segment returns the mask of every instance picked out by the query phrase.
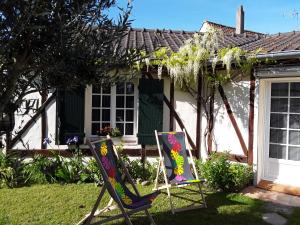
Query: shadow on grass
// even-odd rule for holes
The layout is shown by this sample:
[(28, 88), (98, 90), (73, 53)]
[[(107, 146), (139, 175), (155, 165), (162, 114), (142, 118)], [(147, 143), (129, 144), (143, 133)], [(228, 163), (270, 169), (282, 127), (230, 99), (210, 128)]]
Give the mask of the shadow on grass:
[[(215, 193), (210, 194), (206, 197), (208, 208), (204, 208), (188, 211), (176, 213), (174, 216), (170, 211), (163, 211), (155, 212), (154, 213), (155, 209), (151, 208), (150, 212), (157, 225), (242, 225), (268, 225), (262, 219), (261, 215), (263, 211), (261, 202), (256, 200), (246, 198), (237, 194)], [(145, 225), (150, 224), (149, 219), (142, 213), (134, 215), (130, 217), (134, 225)], [(108, 224), (124, 225), (127, 224), (122, 220), (112, 222)], [(165, 204), (169, 204), (168, 198), (165, 198)], [(155, 201), (153, 204), (155, 205)]]

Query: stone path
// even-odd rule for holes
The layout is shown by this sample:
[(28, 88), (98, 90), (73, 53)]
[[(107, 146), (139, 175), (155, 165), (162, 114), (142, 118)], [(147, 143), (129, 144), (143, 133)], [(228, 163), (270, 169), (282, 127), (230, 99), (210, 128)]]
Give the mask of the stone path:
[(263, 220), (270, 224), (275, 225), (284, 225), (288, 222), (287, 221), (286, 217), (290, 216), (293, 212), (294, 211), (294, 207), (300, 207), (300, 197), (290, 195), (282, 193), (264, 190), (252, 186), (245, 189), (244, 189), (242, 193), (246, 196), (250, 197), (251, 198), (259, 199), (265, 201), (264, 207), (266, 212), (263, 216)]

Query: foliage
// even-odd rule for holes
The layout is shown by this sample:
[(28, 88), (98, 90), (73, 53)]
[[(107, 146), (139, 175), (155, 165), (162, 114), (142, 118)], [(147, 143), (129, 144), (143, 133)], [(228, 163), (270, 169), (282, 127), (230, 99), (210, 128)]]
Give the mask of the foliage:
[(10, 187), (11, 188), (16, 187), (23, 183), (24, 183), (23, 174), (22, 175), (23, 165), (23, 159), (12, 155), (7, 155), (0, 151), (0, 188), (4, 186)]
[(240, 164), (232, 163), (229, 162), (229, 155), (226, 153), (213, 153), (210, 157), (206, 162), (198, 162), (197, 164), (202, 176), (206, 179), (209, 186), (215, 190), (219, 190), (233, 192), (239, 191), (247, 185), (249, 184), (253, 176), (251, 168), (249, 166)]
[(104, 136), (109, 135), (112, 137), (118, 137), (122, 136), (122, 134), (118, 127), (113, 128), (109, 126), (107, 126), (105, 127), (100, 129), (99, 134), (100, 136)]
[(146, 160), (144, 164), (138, 159), (130, 161), (130, 163), (128, 167), (129, 173), (134, 180), (140, 179), (142, 181), (154, 181), (156, 174), (156, 172), (157, 166), (147, 161)]
[(95, 159), (90, 159), (88, 162), (86, 169), (87, 170), (85, 174), (86, 176), (87, 174), (87, 179), (83, 181), (88, 181), (93, 182), (98, 185), (103, 185), (103, 179), (99, 169), (99, 167)]
[(55, 167), (55, 163), (51, 160), (49, 158), (42, 156), (38, 155), (33, 157), (32, 161), (26, 162), (23, 169), (23, 173), (25, 178), (26, 178), (25, 183), (30, 184), (35, 184), (54, 183), (56, 180), (54, 176)]
[[(105, 85), (132, 77), (132, 73), (119, 75), (119, 69), (132, 65), (139, 55), (139, 50), (132, 51), (121, 44), (130, 25), (129, 15), (131, 10), (131, 3), (123, 8), (118, 7), (115, 0), (109, 0), (57, 1), (31, 0), (27, 1), (11, 0), (0, 1), (0, 114), (13, 112), (21, 106), (24, 96), (33, 92), (45, 90), (55, 87), (71, 87), (94, 83), (102, 84), (105, 79)], [(117, 10), (117, 18), (109, 12), (113, 8)]]

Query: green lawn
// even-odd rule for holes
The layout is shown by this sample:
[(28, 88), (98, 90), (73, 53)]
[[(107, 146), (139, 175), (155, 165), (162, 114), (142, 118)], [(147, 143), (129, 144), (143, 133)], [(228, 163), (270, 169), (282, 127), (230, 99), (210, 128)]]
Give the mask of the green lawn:
[[(12, 189), (0, 189), (0, 225), (8, 224), (13, 225), (52, 225), (65, 224), (63, 225), (75, 224), (90, 210), (99, 192), (99, 187), (95, 187), (93, 184), (71, 185), (41, 185)], [(256, 225), (267, 224), (262, 221), (261, 216), (263, 212), (261, 201), (255, 200), (236, 194), (212, 193), (207, 195), (208, 209), (198, 209), (193, 211), (177, 213), (176, 215), (171, 215), (169, 208), (168, 201), (165, 194), (161, 194), (155, 201), (151, 210), (153, 216), (158, 225), (200, 225), (204, 224), (209, 225)], [(133, 218), (134, 224), (149, 224), (148, 220), (141, 214), (136, 214)], [(299, 224), (300, 210), (297, 209), (289, 221), (289, 225), (294, 225)], [(142, 193), (150, 193), (152, 186), (144, 187), (138, 186)], [(186, 200), (176, 199), (176, 205), (181, 206), (186, 205)], [(195, 199), (199, 197), (185, 192), (185, 197)], [(123, 220), (118, 220), (109, 224), (125, 224)], [(177, 188), (176, 193), (184, 191)], [(105, 199), (108, 200), (107, 194)]]

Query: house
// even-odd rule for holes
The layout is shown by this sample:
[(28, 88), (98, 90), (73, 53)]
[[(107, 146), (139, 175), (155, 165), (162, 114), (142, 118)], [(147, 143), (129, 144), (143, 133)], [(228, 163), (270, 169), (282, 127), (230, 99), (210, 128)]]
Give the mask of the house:
[[(210, 26), (216, 27), (224, 31), (224, 38), (220, 47), (235, 46), (248, 50), (263, 49), (264, 53), (259, 54), (257, 58), (272, 60), (273, 64), (267, 64), (254, 68), (253, 73), (248, 77), (236, 76), (234, 82), (224, 85), (224, 93), (217, 94), (215, 102), (215, 120), (213, 149), (222, 150), (229, 150), (235, 160), (248, 163), (254, 167), (256, 184), (264, 181), (300, 187), (300, 36), (300, 32), (281, 33), (270, 35), (244, 30), (244, 11), (240, 7), (237, 13), (237, 24), (235, 28), (207, 21), (204, 22), (200, 31), (204, 32)], [(41, 149), (45, 148), (63, 149), (68, 148), (65, 144), (67, 138), (75, 135), (92, 138), (97, 137), (100, 128), (107, 126), (118, 127), (122, 133), (126, 151), (130, 154), (140, 154), (141, 149), (147, 148), (146, 155), (155, 154), (156, 151), (147, 146), (155, 145), (153, 130), (180, 130), (184, 127), (188, 134), (190, 144), (197, 156), (205, 156), (207, 147), (203, 139), (206, 123), (205, 117), (200, 105), (188, 93), (181, 90), (165, 75), (162, 80), (156, 79), (156, 71), (141, 71), (139, 77), (130, 81), (120, 83), (112, 87), (86, 86), (73, 91), (59, 90), (49, 94), (47, 100), (36, 94), (27, 97), (27, 103), (42, 105), (39, 109), (39, 114), (32, 123), (29, 115), (16, 115), (16, 122), (15, 131), (19, 130), (18, 139), (13, 139), (12, 149)], [(195, 32), (168, 30), (136, 29), (131, 28), (124, 40), (124, 44), (133, 48), (142, 47), (148, 52), (154, 51), (157, 47), (164, 46), (176, 51), (183, 45), (184, 41), (192, 37)], [(58, 140), (56, 144), (46, 146), (42, 143), (43, 137), (51, 137)]]

